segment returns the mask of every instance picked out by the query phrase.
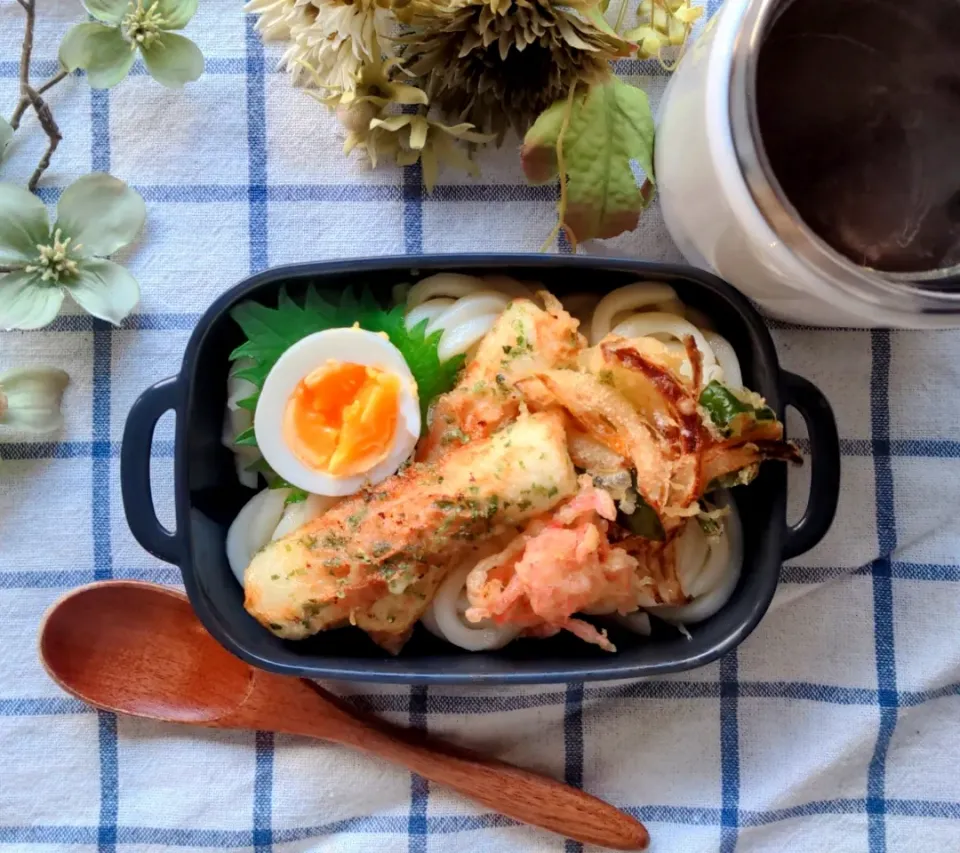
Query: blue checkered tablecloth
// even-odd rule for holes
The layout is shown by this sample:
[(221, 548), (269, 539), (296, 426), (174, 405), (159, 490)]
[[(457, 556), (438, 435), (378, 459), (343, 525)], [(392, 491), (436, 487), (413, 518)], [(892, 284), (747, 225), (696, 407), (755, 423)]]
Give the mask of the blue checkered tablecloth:
[[(129, 80), (110, 92), (91, 92), (81, 77), (68, 79), (49, 98), (66, 136), (41, 189), (51, 204), (65, 185), (90, 170), (109, 171), (136, 186), (148, 204), (147, 232), (125, 260), (143, 285), (143, 302), (120, 329), (68, 312), (45, 331), (0, 335), (0, 369), (38, 361), (69, 369), (65, 433), (55, 441), (0, 444), (0, 851), (258, 851), (557, 853), (581, 848), (491, 814), (412, 775), (338, 747), (284, 736), (190, 729), (97, 713), (61, 693), (44, 674), (35, 654), (35, 634), (43, 610), (66, 589), (97, 579), (134, 578), (177, 584), (178, 572), (144, 553), (127, 532), (117, 478), (122, 425), (132, 401), (149, 384), (174, 373), (195, 320), (215, 296), (251, 272), (286, 262), (389, 253), (537, 250), (552, 224), (556, 190), (524, 185), (514, 144), (482, 156), (483, 182), (445, 173), (433, 196), (423, 194), (417, 169), (368, 171), (341, 156), (331, 117), (275, 71), (277, 50), (262, 45), (235, 0), (204, 0), (187, 30), (207, 55), (206, 76), (180, 93), (159, 88), (138, 65)], [(777, 328), (774, 332), (783, 364), (819, 384), (836, 408), (843, 439), (843, 490), (835, 527), (820, 546), (785, 567), (773, 610), (739, 651), (701, 670), (653, 681), (519, 688), (407, 688), (341, 684), (332, 688), (379, 714), (582, 786), (647, 821), (658, 853), (810, 853), (957, 853), (960, 844), (960, 332), (819, 331)], [(38, 80), (55, 71), (58, 38), (83, 13), (78, 3), (41, 0), (34, 73)], [(16, 101), (21, 12), (14, 0), (0, 0), (0, 111), (8, 115)], [(653, 259), (678, 259), (654, 206), (637, 232), (593, 249)], [(172, 525), (172, 423), (163, 421), (158, 432), (152, 467), (159, 514)], [(23, 183), (42, 151), (42, 138), (30, 116), (2, 176)], [(623, 62), (619, 70), (658, 100), (666, 79), (655, 63)], [(799, 512), (805, 488), (801, 472), (791, 484), (791, 506)]]

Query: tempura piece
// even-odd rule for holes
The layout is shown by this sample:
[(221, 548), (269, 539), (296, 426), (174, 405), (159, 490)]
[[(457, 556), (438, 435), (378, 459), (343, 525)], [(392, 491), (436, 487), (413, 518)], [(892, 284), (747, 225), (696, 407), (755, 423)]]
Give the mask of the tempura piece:
[(613, 501), (605, 491), (594, 488), (588, 476), (581, 478), (580, 493), (543, 519), (532, 521), (523, 532), (500, 553), (478, 563), (468, 576), (466, 586), (470, 605), (465, 618), (475, 622), (488, 618), (499, 624), (521, 625), (527, 634), (542, 637), (566, 630), (609, 651), (616, 651), (604, 632), (573, 616), (576, 612), (627, 613), (637, 609), (638, 587), (646, 583), (636, 575), (637, 561), (619, 548), (611, 547), (607, 539), (608, 524), (617, 516)]
[(395, 649), (422, 613), (445, 573), (491, 539), (513, 536), (519, 526), (577, 492), (576, 476), (566, 448), (562, 417), (555, 414), (524, 414), (495, 435), (452, 450), (436, 462), (417, 464), (358, 495), (346, 499), (293, 534), (273, 542), (255, 556), (245, 573), (246, 609), (278, 636), (294, 640), (350, 622), (374, 634), (381, 644)]
[[(759, 414), (764, 404), (757, 394), (749, 396), (759, 408), (747, 406), (723, 429), (712, 423), (700, 403), (702, 376), (700, 354), (691, 338), (684, 341), (686, 356), (681, 356), (654, 338), (626, 339), (610, 336), (580, 355), (581, 370), (542, 370), (517, 382), (530, 407), (538, 411), (563, 410), (574, 423), (567, 428), (573, 461), (600, 481), (620, 459), (627, 460), (635, 473), (637, 490), (660, 519), (667, 534), (698, 511), (697, 499), (726, 479), (769, 458), (800, 461), (795, 447), (783, 441), (783, 425), (766, 409), (762, 420)], [(680, 371), (685, 362), (692, 366), (692, 376), (686, 378)], [(589, 443), (601, 444), (610, 452), (605, 456)]]
[(535, 372), (547, 369), (575, 366), (579, 354), (586, 342), (577, 332), (578, 324), (550, 293), (539, 293), (546, 306), (546, 311), (527, 299), (515, 299), (509, 304), (480, 344), (475, 356), (467, 365), (458, 385), (438, 399), (432, 410), (430, 429), (418, 448), (418, 460), (435, 459), (449, 449), (478, 438), (485, 438), (501, 426), (517, 417), (521, 407), (522, 397), (515, 388), (517, 381)]
[(569, 414), (579, 429), (620, 457), (628, 460), (636, 472), (638, 488), (646, 501), (661, 515), (670, 501), (673, 448), (661, 434), (631, 406), (627, 399), (614, 388), (592, 374), (569, 370), (552, 370), (542, 372), (518, 383), (532, 409), (547, 411), (557, 407)]
[(594, 475), (611, 475), (621, 472), (628, 472), (631, 466), (629, 460), (615, 452), (583, 430), (572, 419), (568, 419), (567, 428), (568, 449), (575, 466)]
[(661, 541), (638, 536), (629, 536), (619, 540), (613, 535), (618, 531), (611, 531), (611, 540), (617, 548), (623, 551), (635, 560), (638, 581), (635, 606), (644, 608), (659, 605), (681, 605), (688, 602), (679, 578), (677, 555), (677, 544), (685, 525), (699, 523), (694, 519), (680, 520)]

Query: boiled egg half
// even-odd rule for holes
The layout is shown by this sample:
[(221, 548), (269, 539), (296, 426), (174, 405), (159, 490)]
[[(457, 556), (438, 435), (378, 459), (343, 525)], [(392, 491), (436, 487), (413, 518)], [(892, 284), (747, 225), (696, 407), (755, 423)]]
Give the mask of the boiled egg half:
[(394, 473), (413, 451), (422, 426), (416, 383), (400, 351), (384, 335), (353, 327), (321, 331), (303, 339), (283, 353), (265, 380), (255, 412), (254, 429), (259, 448), (272, 469), (288, 483), (315, 494), (333, 496), (349, 495)]

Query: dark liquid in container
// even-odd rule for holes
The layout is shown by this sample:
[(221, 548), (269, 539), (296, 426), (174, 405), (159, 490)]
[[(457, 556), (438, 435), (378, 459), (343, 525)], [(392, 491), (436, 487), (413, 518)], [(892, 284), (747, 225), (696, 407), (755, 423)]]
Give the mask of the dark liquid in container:
[(960, 264), (960, 0), (793, 0), (773, 23), (760, 49), (757, 78), (757, 116), (762, 144), (776, 177), (801, 219), (828, 244), (860, 265), (890, 272), (929, 271)]

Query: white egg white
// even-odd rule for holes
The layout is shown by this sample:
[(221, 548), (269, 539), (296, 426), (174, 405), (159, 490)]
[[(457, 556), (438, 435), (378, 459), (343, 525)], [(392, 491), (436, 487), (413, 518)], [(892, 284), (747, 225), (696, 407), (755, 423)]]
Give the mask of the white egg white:
[[(283, 354), (265, 379), (254, 417), (254, 429), (258, 446), (268, 464), (285, 480), (295, 486), (317, 495), (340, 496), (354, 493), (366, 485), (374, 484), (393, 474), (414, 450), (422, 426), (416, 383), (401, 353), (389, 340), (375, 333), (355, 328), (341, 328), (319, 332), (302, 339)], [(397, 426), (386, 457), (364, 473), (347, 477), (337, 477), (315, 470), (300, 460), (284, 439), (282, 425), (287, 402), (301, 380), (330, 360), (374, 367), (400, 378), (399, 407)]]

